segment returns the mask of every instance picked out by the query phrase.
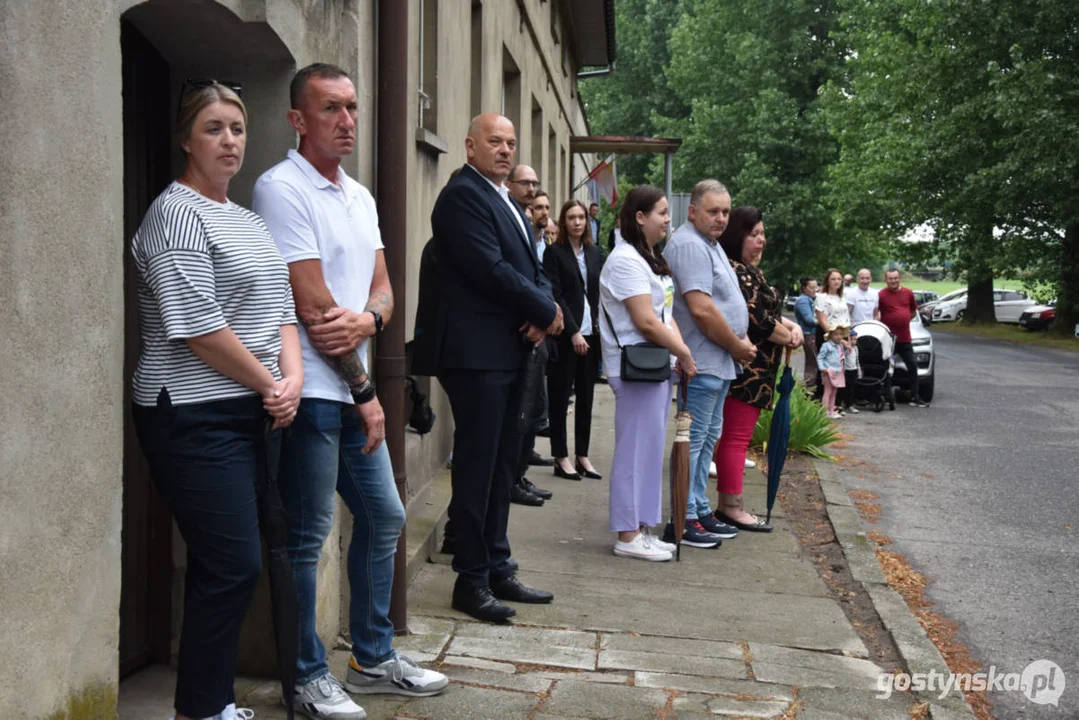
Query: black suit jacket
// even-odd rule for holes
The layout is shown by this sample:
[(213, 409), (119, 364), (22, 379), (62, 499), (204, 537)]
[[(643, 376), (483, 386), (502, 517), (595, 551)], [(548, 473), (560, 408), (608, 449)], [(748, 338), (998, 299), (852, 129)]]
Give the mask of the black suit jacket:
[[(569, 244), (555, 243), (545, 248), (543, 266), (551, 285), (554, 299), (562, 306), (565, 328), (559, 340), (568, 341), (579, 331), (584, 319), (584, 310), (585, 288), (575, 254)], [(593, 333), (598, 333), (599, 291), (599, 276), (604, 261), (598, 246), (593, 244), (584, 249), (586, 272), (588, 280), (587, 297), (591, 312)]]
[(489, 182), (469, 165), (462, 170), (440, 193), (432, 214), (432, 225), (438, 261), (440, 304), (436, 343), (439, 369), (496, 370), (517, 370), (522, 367), (527, 346), (519, 329), (526, 321), (545, 329), (555, 319), (556, 309), (550, 286), (536, 257), (533, 244), (521, 229), (531, 227), (522, 209), (514, 201), (512, 210)]

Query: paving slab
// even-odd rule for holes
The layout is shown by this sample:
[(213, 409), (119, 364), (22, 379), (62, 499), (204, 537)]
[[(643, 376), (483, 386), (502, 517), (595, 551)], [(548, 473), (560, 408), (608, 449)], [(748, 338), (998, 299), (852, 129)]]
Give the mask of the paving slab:
[[(522, 580), (555, 592), (555, 601), (549, 605), (518, 605), (515, 624), (614, 631), (631, 631), (649, 635), (715, 640), (761, 642), (840, 652), (865, 657), (868, 652), (833, 598), (798, 596), (723, 588), (722, 601), (718, 603), (715, 586), (673, 585), (665, 576), (670, 563), (647, 563), (655, 569), (651, 583), (586, 575), (522, 573)], [(449, 568), (431, 564), (418, 575), (412, 586), (410, 602), (414, 612), (429, 616), (465, 618), (448, 606), (455, 577)], [(676, 611), (680, 608), (699, 608), (708, 615), (705, 623), (699, 613)], [(678, 599), (678, 605), (672, 608), (671, 597)]]
[(640, 671), (635, 673), (635, 685), (639, 687), (650, 687), (690, 693), (702, 693), (712, 695), (751, 696), (764, 700), (777, 700), (792, 702), (795, 698), (794, 692), (789, 686), (777, 685), (747, 680)]
[(453, 623), (445, 620), (439, 621), (442, 625), (446, 625), (450, 627), (443, 631), (417, 633), (416, 629), (419, 625), (414, 621), (410, 620), (409, 625), (412, 632), (408, 635), (396, 638), (393, 645), (397, 651), (408, 655), (416, 660), (416, 654), (420, 654), (437, 657), (449, 642), (453, 631)]
[(617, 671), (595, 672), (578, 672), (547, 670), (540, 670), (532, 672), (532, 674), (552, 680), (564, 681), (569, 680), (610, 684), (629, 685), (635, 674), (628, 672)]
[(443, 665), (451, 665), (463, 667), (467, 667), (494, 672), (498, 672), (510, 674), (516, 673), (516, 665), (509, 663), (497, 662), (484, 659), (453, 655), (446, 655), (443, 660)]
[(646, 671), (665, 673), (675, 672), (710, 677), (723, 677), (739, 679), (749, 679), (748, 667), (744, 660), (735, 660), (683, 654), (673, 655), (669, 654), (614, 650), (604, 650), (599, 654), (598, 669)]
[(552, 680), (533, 673), (508, 673), (457, 666), (444, 665), (441, 669), (454, 683), (496, 688), (534, 694), (548, 690), (552, 684)]
[(424, 720), (527, 720), (540, 702), (540, 698), (533, 694), (489, 688), (482, 688), (463, 685), (452, 685), (442, 695), (426, 698), (412, 699), (400, 712), (410, 718), (420, 718)]
[(776, 718), (782, 716), (789, 708), (789, 704), (785, 702), (773, 701), (743, 700), (731, 698), (719, 697), (709, 700), (706, 704), (713, 714), (726, 717), (749, 718)]
[(932, 720), (971, 720), (975, 717), (973, 712), (969, 706), (964, 705), (960, 707), (944, 706), (931, 703), (929, 712)]
[(753, 663), (753, 669), (756, 679), (766, 683), (783, 684), (799, 687), (809, 686), (830, 688), (875, 689), (877, 685), (877, 679), (841, 672), (829, 671), (764, 662)]
[(546, 645), (550, 646), (580, 648), (594, 650), (598, 641), (597, 633), (562, 629), (541, 628), (518, 625), (495, 625), (484, 623), (471, 622), (458, 624), (456, 638), (473, 638)]
[(870, 679), (876, 682), (883, 671), (877, 664), (867, 660), (779, 646), (756, 643), (749, 643), (749, 651), (754, 669), (758, 663), (769, 663), (843, 674), (849, 674)]
[(886, 699), (876, 697), (876, 692), (842, 689), (828, 689), (808, 687), (798, 692), (801, 709), (798, 719), (818, 717), (822, 720), (831, 720), (832, 715), (850, 720), (852, 718), (866, 718), (870, 720), (910, 720), (909, 707), (916, 702), (910, 694), (897, 693)]
[(600, 649), (639, 652), (648, 652), (675, 655), (681, 654), (738, 660), (744, 660), (744, 653), (741, 644), (726, 642), (708, 641), (645, 635), (600, 633)]
[(557, 683), (542, 708), (545, 713), (597, 720), (655, 720), (659, 712), (667, 706), (668, 694), (656, 689), (614, 685), (607, 685), (575, 681), (563, 681)]
[(692, 694), (677, 694), (674, 698), (671, 704), (671, 708), (676, 718), (690, 718), (707, 717), (713, 720), (716, 718), (707, 706), (707, 702), (714, 696), (690, 693)]
[(516, 663), (546, 665), (591, 670), (596, 669), (596, 651), (592, 649), (571, 647), (547, 646), (536, 643), (523, 643), (510, 640), (464, 637), (455, 637), (448, 648), (448, 654), (459, 655)]

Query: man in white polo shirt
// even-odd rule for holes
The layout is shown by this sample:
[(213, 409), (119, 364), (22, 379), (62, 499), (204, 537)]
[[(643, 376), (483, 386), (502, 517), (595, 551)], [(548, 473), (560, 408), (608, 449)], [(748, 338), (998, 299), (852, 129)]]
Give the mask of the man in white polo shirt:
[(353, 514), (353, 530), (347, 563), (351, 594), (349, 610), (352, 651), (344, 688), (353, 693), (422, 696), (439, 693), (448, 683), (445, 675), (421, 668), (392, 648), (393, 627), (388, 617), (396, 546), (405, 517), (385, 444), (384, 415), (366, 368), (368, 338), (378, 334), (393, 312), (393, 296), (386, 268), (375, 204), (370, 192), (340, 169), (341, 158), (351, 154), (355, 143), (357, 96), (352, 82), (342, 68), (318, 63), (299, 71), (291, 84), (288, 120), (300, 137), (299, 148), (261, 176), (254, 187), (253, 210), (263, 217), (288, 265), (300, 328), (305, 380), (298, 414), (281, 447), (280, 489), (292, 523), (288, 547), (300, 604), (300, 643), (297, 670), (297, 707), (304, 715), (321, 720), (361, 720), (367, 716), (330, 673), (316, 627), (317, 569), (320, 552), (332, 526), (336, 492)]

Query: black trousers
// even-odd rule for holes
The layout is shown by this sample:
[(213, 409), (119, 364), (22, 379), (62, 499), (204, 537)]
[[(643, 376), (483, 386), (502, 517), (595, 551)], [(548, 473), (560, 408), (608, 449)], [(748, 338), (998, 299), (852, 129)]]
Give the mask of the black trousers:
[[(822, 379), (819, 379), (813, 391), (813, 399), (819, 402), (823, 400), (824, 383)], [(822, 328), (818, 325), (816, 329), (815, 337), (816, 341), (816, 347), (818, 351), (822, 348), (825, 340), (825, 336)], [(837, 392), (837, 405), (838, 403), (838, 391)]]
[(837, 404), (845, 408), (850, 408), (857, 400), (857, 384), (858, 374), (857, 370), (848, 370), (844, 369), (845, 379), (845, 387), (837, 390)]
[(452, 567), (458, 574), (458, 586), (483, 587), (514, 574), (507, 532), (511, 485), (515, 480), (521, 445), (521, 436), (517, 429), (516, 416), (519, 403), (520, 371), (503, 371), (444, 370), (439, 379), (449, 398), (455, 424), (453, 465), (451, 474), (452, 494), (448, 512), (456, 543)]
[(600, 339), (598, 333), (585, 337), (589, 347), (588, 353), (582, 357), (573, 351), (571, 343), (564, 341), (560, 342), (558, 360), (548, 377), (548, 389), (551, 449), (553, 457), (568, 457), (567, 428), (567, 415), (570, 392), (576, 390), (575, 412), (575, 454), (580, 457), (589, 455), (591, 418), (600, 351)]
[(895, 348), (895, 354), (900, 356), (907, 368), (909, 380), (909, 388), (911, 396), (911, 401), (920, 401), (919, 388), (918, 368), (912, 343), (897, 342)]
[(133, 406), (137, 434), (157, 488), (171, 510), (187, 548), (183, 619), (179, 648), (175, 710), (192, 718), (213, 717), (235, 700), (233, 685), (241, 627), (262, 569), (255, 482), (264, 469), (265, 450), (262, 431), (265, 414), (261, 398), (255, 396), (174, 407), (163, 389), (155, 407)]

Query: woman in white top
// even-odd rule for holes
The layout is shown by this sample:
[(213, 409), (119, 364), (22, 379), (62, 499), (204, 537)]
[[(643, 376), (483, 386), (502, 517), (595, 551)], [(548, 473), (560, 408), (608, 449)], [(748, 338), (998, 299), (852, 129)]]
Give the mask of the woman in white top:
[(136, 431), (156, 486), (172, 512), (187, 547), (184, 612), (179, 650), (175, 699), (176, 720), (231, 720), (238, 717), (233, 688), (239, 634), (262, 567), (256, 500), (256, 479), (265, 472), (267, 416), (276, 429), (290, 424), (297, 410), (304, 376), (288, 269), (261, 218), (227, 199), (228, 182), (242, 167), (248, 114), (235, 89), (210, 80), (184, 82), (178, 121), (180, 145), (187, 157), (186, 170), (151, 205), (130, 247), (138, 278), (141, 351), (133, 382), (133, 409)]
[(851, 326), (849, 307), (846, 302), (843, 292), (843, 277), (839, 270), (833, 268), (828, 270), (825, 277), (822, 291), (818, 293), (815, 299), (814, 306), (818, 327), (822, 328), (822, 332), (827, 332), (827, 328), (837, 325)]
[(696, 365), (671, 314), (673, 297), (663, 279), (671, 273), (656, 245), (666, 237), (670, 221), (668, 201), (660, 189), (649, 186), (638, 186), (628, 193), (619, 216), (623, 241), (611, 251), (600, 276), (600, 320), (603, 361), (610, 387), (616, 395), (614, 456), (610, 473), (610, 531), (619, 533), (613, 552), (619, 556), (656, 561), (670, 560), (675, 547), (656, 538), (649, 529), (661, 522), (662, 478), (667, 422), (671, 407), (671, 382), (628, 382), (621, 380), (621, 346), (650, 342), (665, 348), (677, 359), (677, 368), (690, 377), (696, 375)]

